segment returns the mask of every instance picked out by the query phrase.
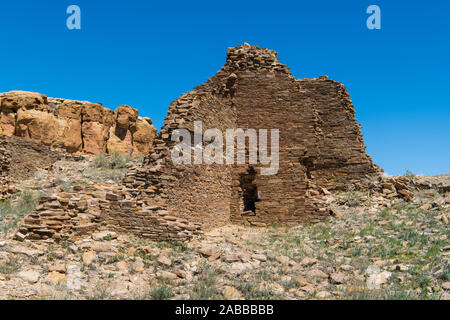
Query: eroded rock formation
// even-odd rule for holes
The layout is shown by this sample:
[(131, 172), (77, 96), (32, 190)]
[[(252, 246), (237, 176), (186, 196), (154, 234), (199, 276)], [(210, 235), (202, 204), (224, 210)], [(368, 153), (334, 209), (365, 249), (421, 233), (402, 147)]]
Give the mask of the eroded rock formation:
[(0, 93), (0, 134), (11, 136), (16, 136), (39, 141), (46, 145), (62, 148), (72, 153), (79, 152), (87, 154), (99, 154), (103, 152), (110, 153), (114, 151), (144, 155), (150, 150), (156, 130), (153, 126), (150, 119), (139, 117), (137, 110), (125, 105), (119, 106), (115, 112), (104, 107), (99, 103), (51, 98), (39, 93), (20, 91), (14, 91), (6, 93)]

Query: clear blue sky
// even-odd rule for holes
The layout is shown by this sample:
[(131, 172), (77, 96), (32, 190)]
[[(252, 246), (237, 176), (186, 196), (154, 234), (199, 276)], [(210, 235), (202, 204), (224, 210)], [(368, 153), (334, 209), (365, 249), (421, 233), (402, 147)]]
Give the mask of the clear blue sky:
[[(50, 96), (101, 102), (112, 110), (122, 103), (139, 109), (141, 115), (151, 117), (159, 130), (170, 102), (215, 74), (225, 62), (227, 47), (248, 43), (277, 50), (281, 62), (290, 66), (292, 74), (298, 78), (326, 75), (345, 84), (353, 99), (358, 120), (362, 127), (368, 154), (389, 174), (402, 174), (408, 169), (417, 174), (450, 173), (450, 1), (443, 0), (415, 1), (410, 0), (282, 1), (135, 1), (102, 1), (88, 0), (28, 1), (17, 0), (0, 2), (0, 92), (18, 89), (41, 92)], [(67, 30), (66, 25), (66, 8), (73, 3), (81, 7), (82, 30)], [(366, 8), (373, 3), (381, 6), (382, 30), (366, 29)]]

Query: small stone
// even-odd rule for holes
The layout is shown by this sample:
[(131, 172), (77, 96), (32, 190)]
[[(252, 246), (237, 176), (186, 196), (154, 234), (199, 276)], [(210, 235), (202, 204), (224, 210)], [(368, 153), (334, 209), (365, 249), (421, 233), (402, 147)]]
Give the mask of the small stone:
[(32, 284), (38, 282), (40, 275), (40, 273), (36, 271), (30, 270), (26, 271), (24, 271), (20, 272), (17, 276), (21, 279), (27, 281)]
[(121, 271), (128, 271), (128, 267), (126, 261), (122, 261), (124, 260), (117, 262), (116, 264), (116, 268)]
[(215, 257), (219, 258), (220, 256), (220, 252), (214, 247), (203, 247), (205, 248), (200, 248), (198, 251), (199, 253), (208, 258), (209, 257)]
[(113, 201), (117, 201), (119, 200), (119, 196), (113, 193), (107, 193), (105, 198), (107, 199), (105, 200)]
[(225, 262), (230, 263), (236, 262), (240, 261), (240, 259), (237, 255), (233, 254), (229, 254), (224, 257)]
[(221, 237), (222, 235), (221, 231), (220, 233), (219, 230), (213, 230), (211, 231), (210, 231), (206, 233), (205, 232), (205, 236), (210, 237)]
[(316, 296), (317, 298), (322, 299), (326, 299), (331, 297), (332, 296), (331, 293), (330, 293), (326, 291), (320, 291)]
[(88, 251), (83, 254), (83, 260), (84, 264), (89, 265), (93, 263), (96, 260), (97, 256), (95, 251)]
[(67, 284), (66, 284), (68, 289), (71, 290), (77, 291), (81, 289), (81, 270), (79, 266), (75, 265), (68, 265), (67, 268)]
[(338, 218), (342, 218), (343, 217), (343, 213), (339, 210), (335, 208), (331, 208), (333, 209), (330, 209), (330, 215), (334, 216)]
[(65, 281), (66, 280), (66, 276), (65, 274), (54, 271), (52, 272), (50, 272), (45, 278), (45, 280), (54, 284)]
[(161, 270), (156, 273), (157, 278), (158, 277), (160, 277), (165, 279), (174, 280), (178, 279), (178, 276), (174, 273), (168, 271), (162, 270)]
[(13, 254), (21, 254), (25, 255), (29, 257), (33, 257), (40, 256), (44, 253), (43, 251), (30, 248), (22, 246), (18, 245), (20, 246), (14, 246), (10, 248), (7, 249), (7, 251)]
[(437, 207), (443, 206), (446, 202), (445, 198), (443, 197), (439, 197), (435, 199), (434, 198), (433, 205)]
[(19, 241), (24, 241), (26, 239), (26, 235), (22, 234), (21, 232), (17, 232), (14, 237)]
[(401, 264), (396, 265), (394, 266), (394, 270), (399, 271), (408, 271), (409, 269), (409, 267), (405, 265)]
[(279, 262), (284, 265), (288, 265), (288, 264), (290, 260), (287, 256), (278, 256), (277, 255), (276, 260)]
[(368, 275), (379, 274), (381, 271), (380, 267), (376, 265), (370, 265), (366, 270), (366, 274)]
[(422, 205), (422, 207), (421, 205), (419, 209), (426, 211), (430, 210), (432, 207), (432, 205), (428, 203), (425, 204)]
[(289, 290), (289, 292), (294, 293), (294, 294), (298, 299), (302, 300), (306, 299), (307, 296), (306, 293), (300, 290), (297, 290), (293, 288), (294, 289)]
[(284, 292), (284, 287), (281, 285), (275, 282), (268, 284), (268, 289), (271, 291), (276, 295), (282, 295)]
[(344, 265), (343, 265), (338, 268), (344, 271), (349, 271), (353, 270), (353, 267), (350, 265), (346, 265), (348, 264)]
[(318, 261), (317, 259), (313, 258), (306, 257), (299, 263), (304, 267), (308, 267), (313, 265), (317, 263)]
[(319, 279), (324, 279), (328, 278), (328, 275), (322, 271), (318, 269), (315, 269), (311, 270), (307, 273), (310, 278), (316, 279), (321, 280)]
[(68, 248), (72, 253), (76, 253), (78, 251), (78, 247), (74, 245), (70, 245)]
[(381, 287), (381, 285), (385, 284), (391, 275), (391, 273), (387, 271), (386, 271), (376, 274), (371, 274), (368, 278), (366, 282), (367, 287), (370, 289), (380, 289)]
[(127, 251), (127, 255), (130, 256), (134, 256), (136, 252), (136, 248), (132, 247), (130, 247)]
[(179, 269), (175, 269), (173, 272), (179, 277), (183, 279), (185, 279), (189, 277), (188, 272), (187, 272), (184, 270)]
[(304, 277), (300, 276), (295, 276), (294, 279), (299, 285), (303, 287), (303, 286), (310, 285), (309, 281)]
[(117, 233), (110, 231), (101, 231), (103, 232), (99, 232), (92, 234), (92, 239), (98, 241), (109, 239), (115, 239), (118, 237)]
[(445, 290), (450, 290), (450, 282), (446, 282), (442, 283), (442, 288)]
[(330, 277), (333, 282), (337, 284), (341, 284), (344, 283), (345, 279), (346, 278), (344, 273), (338, 272), (330, 274)]
[(236, 274), (240, 274), (247, 270), (247, 265), (243, 263), (239, 262), (235, 262), (230, 265), (230, 269), (229, 269), (231, 273)]
[(313, 294), (316, 290), (316, 289), (312, 284), (308, 284), (306, 285), (301, 287), (301, 290), (307, 292), (309, 294)]
[(267, 257), (263, 254), (253, 254), (251, 257), (252, 259), (257, 260), (263, 262), (267, 261)]
[(225, 287), (222, 293), (226, 300), (239, 300), (243, 298), (241, 292), (233, 287), (229, 286), (225, 286)]
[(171, 259), (165, 256), (159, 256), (157, 260), (157, 262), (161, 265), (168, 267), (169, 267), (173, 264), (172, 263)]
[(65, 264), (56, 264), (49, 266), (48, 270), (51, 272), (65, 273), (66, 272), (66, 268)]

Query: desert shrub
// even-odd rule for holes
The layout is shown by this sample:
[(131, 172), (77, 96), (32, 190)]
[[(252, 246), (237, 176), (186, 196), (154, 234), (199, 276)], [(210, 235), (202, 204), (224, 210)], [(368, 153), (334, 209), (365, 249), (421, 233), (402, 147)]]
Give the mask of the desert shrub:
[(15, 273), (19, 271), (21, 267), (21, 265), (17, 257), (10, 257), (9, 259), (1, 264), (0, 265), (0, 274), (10, 274)]
[(106, 154), (104, 153), (98, 154), (100, 155), (95, 156), (93, 164), (94, 167), (100, 169), (108, 169), (110, 166), (109, 160)]
[(209, 264), (206, 263), (200, 266), (199, 275), (190, 295), (190, 299), (197, 300), (212, 300), (217, 299), (220, 297), (217, 286), (216, 272), (213, 270)]
[(404, 175), (405, 176), (409, 178), (410, 179), (415, 179), (416, 177), (416, 176), (412, 171), (408, 170), (407, 169)]
[(39, 197), (28, 191), (23, 191), (14, 199), (8, 199), (0, 202), (0, 225), (1, 229), (0, 233), (4, 233), (4, 237), (11, 228), (15, 228), (20, 220), (27, 214), (34, 210), (39, 202)]
[(172, 298), (174, 295), (173, 291), (171, 287), (165, 283), (162, 282), (154, 289), (150, 292), (150, 294), (154, 299), (159, 300), (166, 300)]
[(122, 155), (117, 151), (116, 150), (111, 154), (110, 163), (110, 167), (113, 168), (120, 168), (118, 169), (126, 168), (126, 167), (128, 163), (131, 159), (131, 153), (125, 154), (127, 155)]
[(131, 161), (131, 154), (123, 155), (116, 151), (115, 151), (110, 155), (103, 153), (96, 156), (93, 161), (89, 168), (83, 173), (84, 176), (97, 181), (102, 182), (106, 180), (120, 181), (123, 177), (129, 162)]

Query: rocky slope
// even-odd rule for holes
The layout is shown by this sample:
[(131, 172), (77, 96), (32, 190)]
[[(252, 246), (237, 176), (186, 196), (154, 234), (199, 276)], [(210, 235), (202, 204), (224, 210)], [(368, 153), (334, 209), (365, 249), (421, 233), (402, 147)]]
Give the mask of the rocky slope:
[(91, 102), (51, 98), (39, 93), (20, 91), (12, 91), (5, 93), (0, 93), (0, 134), (25, 138), (39, 141), (45, 145), (62, 148), (72, 153), (78, 152), (88, 154), (99, 154), (103, 152), (111, 153), (114, 151), (144, 155), (150, 151), (153, 139), (156, 131), (150, 119), (139, 117), (137, 110), (125, 105), (121, 105), (114, 111), (103, 107), (101, 103), (89, 103)]
[(378, 195), (374, 196), (358, 191), (329, 195), (328, 200), (336, 206), (337, 215), (329, 221), (292, 228), (277, 227), (261, 228), (230, 225), (215, 229), (186, 243), (156, 242), (108, 231), (98, 232), (74, 242), (55, 243), (51, 240), (38, 242), (5, 240), (0, 241), (0, 299), (29, 299), (450, 299), (449, 256), (450, 250), (448, 221), (450, 197), (434, 189), (415, 193), (413, 202), (397, 198), (394, 202)]
[[(321, 190), (334, 215), (328, 221), (289, 228), (274, 225), (264, 228), (230, 225), (214, 229), (187, 242), (155, 242), (126, 234), (120, 234), (106, 230), (85, 235), (74, 241), (15, 241), (10, 238), (17, 226), (14, 221), (33, 207), (33, 197), (24, 195), (8, 204), (2, 203), (0, 207), (1, 238), (0, 243), (0, 299), (435, 299), (450, 299), (450, 237), (448, 221), (450, 217), (450, 175), (423, 177), (409, 175), (369, 180), (349, 191), (333, 192)], [(65, 158), (56, 161), (47, 169), (36, 168), (35, 175), (15, 185), (19, 190), (31, 190), (34, 194), (67, 191), (79, 185), (102, 185), (106, 188), (111, 187), (125, 174), (126, 168), (135, 164), (122, 159), (121, 168), (111, 169), (111, 163), (121, 161), (100, 157), (83, 157), (75, 159)]]

